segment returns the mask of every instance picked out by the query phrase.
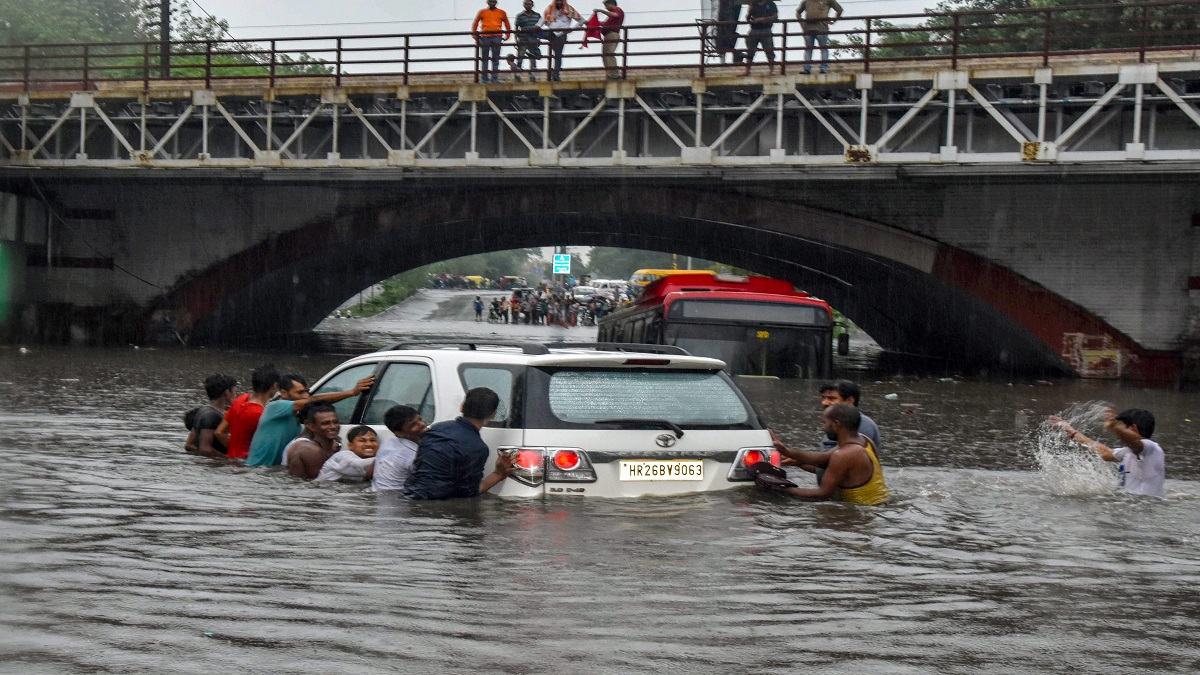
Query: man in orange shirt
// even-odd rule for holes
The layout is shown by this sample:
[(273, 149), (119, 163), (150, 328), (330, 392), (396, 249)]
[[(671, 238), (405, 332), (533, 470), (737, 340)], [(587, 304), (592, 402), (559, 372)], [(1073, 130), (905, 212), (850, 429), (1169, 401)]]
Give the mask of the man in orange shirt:
[(252, 440), (265, 406), (278, 391), (279, 374), (273, 366), (267, 365), (254, 370), (251, 380), (252, 392), (237, 398), (226, 413), (225, 420), (228, 424), (229, 437), (227, 458), (231, 461), (245, 462), (248, 457)]
[(511, 34), (511, 27), (506, 13), (502, 10), (497, 8), (497, 0), (487, 0), (487, 8), (479, 11), (472, 25), (472, 36), (477, 42), (479, 51), (480, 75), (480, 82), (489, 83), (488, 68), (488, 61), (490, 57), (492, 74), (490, 82), (499, 82), (499, 67), (501, 44), (508, 40)]

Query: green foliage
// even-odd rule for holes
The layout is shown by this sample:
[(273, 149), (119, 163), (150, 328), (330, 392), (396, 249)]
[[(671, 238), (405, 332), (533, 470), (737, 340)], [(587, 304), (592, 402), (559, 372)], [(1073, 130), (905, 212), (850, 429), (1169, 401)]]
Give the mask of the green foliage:
[[(928, 11), (935, 15), (913, 26), (902, 26), (884, 21), (872, 22), (872, 59), (900, 59), (927, 56), (949, 56), (953, 51), (954, 26), (958, 25), (958, 54), (966, 55), (1051, 51), (1133, 48), (1144, 46), (1191, 45), (1200, 37), (1200, 27), (1195, 6), (1152, 6), (1141, 3), (1125, 3), (1118, 0), (944, 0)], [(848, 44), (855, 51), (864, 43), (860, 36), (849, 36)], [(998, 11), (1029, 10), (1005, 14)], [(1090, 9), (1072, 9), (1086, 4)], [(1143, 32), (1151, 34), (1144, 38), (1138, 35)]]
[[(92, 44), (117, 42), (154, 43), (158, 40), (158, 4), (149, 0), (0, 0), (0, 69), (17, 73), (24, 67), (21, 50), (4, 50), (3, 46), (63, 44), (70, 47), (39, 47), (32, 51), (35, 67), (53, 67), (61, 70), (33, 74), (34, 79), (64, 79), (81, 77), (83, 71), (83, 44), (89, 44), (88, 72), (92, 79), (141, 78), (147, 68), (153, 76), (160, 71), (159, 51), (155, 43), (148, 49), (139, 44), (117, 47)], [(187, 0), (173, 0), (172, 31), (172, 77), (202, 77), (207, 42), (217, 54), (213, 59), (215, 76), (265, 76), (270, 73), (269, 58), (264, 55), (243, 55), (231, 53), (261, 50), (261, 46), (231, 41), (226, 21), (195, 11)], [(301, 53), (295, 56), (281, 55), (275, 68), (278, 75), (330, 74), (333, 68), (307, 54)]]
[[(594, 278), (628, 279), (637, 269), (687, 269), (687, 257), (658, 252), (633, 249), (602, 247), (594, 247), (589, 257), (589, 264)], [(692, 269), (706, 269), (737, 274), (749, 274), (750, 272), (724, 264), (698, 258), (692, 258)]]

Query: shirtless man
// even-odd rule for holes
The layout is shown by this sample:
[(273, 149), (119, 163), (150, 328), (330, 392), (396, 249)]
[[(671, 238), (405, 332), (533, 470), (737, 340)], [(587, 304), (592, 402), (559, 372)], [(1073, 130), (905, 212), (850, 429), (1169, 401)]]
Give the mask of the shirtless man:
[(827, 407), (822, 416), (823, 429), (827, 437), (838, 442), (832, 452), (814, 452), (791, 449), (775, 438), (775, 447), (781, 454), (794, 460), (801, 465), (808, 465), (825, 469), (819, 488), (788, 487), (781, 490), (789, 495), (812, 500), (836, 500), (863, 505), (876, 505), (885, 503), (889, 496), (881, 468), (870, 439), (858, 432), (862, 415), (850, 403), (838, 403)]
[(289, 474), (309, 480), (313, 480), (317, 478), (324, 463), (340, 449), (340, 426), (335, 408), (330, 403), (314, 403), (305, 408), (304, 430), (311, 440), (298, 441), (289, 448), (287, 465)]

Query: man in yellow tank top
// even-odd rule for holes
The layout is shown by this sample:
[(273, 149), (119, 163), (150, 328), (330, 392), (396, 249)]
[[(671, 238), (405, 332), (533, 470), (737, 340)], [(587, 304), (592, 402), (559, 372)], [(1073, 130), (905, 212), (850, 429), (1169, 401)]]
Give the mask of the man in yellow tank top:
[(829, 439), (837, 441), (838, 445), (831, 452), (814, 452), (791, 449), (776, 438), (775, 446), (780, 453), (800, 463), (826, 469), (818, 488), (789, 487), (781, 490), (790, 495), (811, 500), (834, 500), (863, 505), (877, 505), (885, 503), (889, 497), (882, 470), (870, 440), (858, 432), (862, 414), (850, 403), (838, 403), (826, 408), (822, 416), (823, 429)]

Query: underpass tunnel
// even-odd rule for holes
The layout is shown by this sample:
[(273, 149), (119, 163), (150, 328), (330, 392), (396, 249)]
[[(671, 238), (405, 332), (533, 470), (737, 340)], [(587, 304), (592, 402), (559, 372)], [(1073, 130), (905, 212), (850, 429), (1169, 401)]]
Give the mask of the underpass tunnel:
[(785, 280), (829, 302), (887, 350), (937, 359), (956, 369), (1002, 373), (1067, 374), (1071, 372), (1049, 346), (990, 306), (931, 275), (899, 263), (840, 246), (738, 224), (651, 213), (591, 213), (575, 212), (476, 218), (396, 228), (294, 259), (224, 298), (218, 308), (193, 326), (192, 343), (237, 343), (264, 337), (282, 341), (306, 332), (356, 292), (397, 274), (429, 264), (477, 253), (557, 245), (617, 247), (650, 250), (714, 260)]

